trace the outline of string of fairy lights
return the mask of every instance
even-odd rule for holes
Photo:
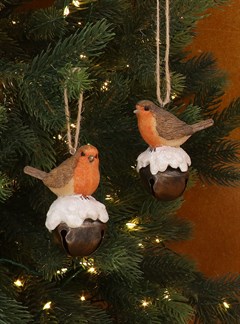
[[[94,263],[94,258],[82,258],[79,262],[79,264],[85,271],[91,275],[98,275],[100,272],[96,267]],[[146,298],[139,300],[139,307],[147,308],[154,304],[154,300],[148,297],[144,297]],[[140,229],[136,218],[132,222],[128,222],[125,224],[128,231],[135,231]],[[13,284],[18,289],[22,289],[25,284],[24,278],[22,277],[14,280]],[[47,311],[53,308],[54,303],[50,300],[47,300],[41,307],[43,311]],[[171,293],[167,288],[164,292],[161,300],[170,301],[174,299],[171,297]],[[218,305],[226,311],[227,311],[231,308],[231,304],[225,299]],[[68,268],[64,267],[56,271],[56,275],[62,275],[67,274]],[[88,300],[86,293],[83,291],[79,295],[79,299],[82,303]],[[156,244],[160,244],[162,241],[160,237],[156,237],[154,241]],[[142,243],[138,243],[138,246],[144,250],[144,246]]]
[[[99,272],[94,265],[94,259],[92,258],[83,258],[79,263],[80,266],[84,269],[91,275],[95,275],[99,273]],[[18,289],[19,292],[25,285],[25,282],[24,277],[21,277],[16,279],[13,281],[13,285]],[[46,311],[52,308],[54,306],[53,305],[52,301],[49,300],[47,301],[41,305],[42,310],[44,310]],[[56,271],[56,274],[59,275],[63,275],[68,272],[68,268],[64,267]],[[79,300],[82,302],[86,301],[88,299],[87,298],[83,291],[79,296]]]
[[[141,307],[146,308],[153,304],[153,300],[150,299],[152,298],[144,298],[146,299],[141,299],[139,305]],[[42,303],[42,310],[46,311],[50,310],[53,306],[53,305],[52,301],[47,300],[43,305]],[[22,278],[18,278],[12,283],[19,289],[23,287],[24,287],[24,281]],[[167,288],[164,292],[162,299],[168,301],[172,301],[171,294]],[[226,312],[227,311],[231,308],[230,302],[229,304],[225,299],[219,306],[224,308]],[[86,296],[83,291],[79,296],[79,300],[84,303],[87,299]],[[97,270],[92,266],[88,269],[88,272],[92,274],[96,274]],[[66,268],[59,270],[64,273],[67,271]],[[82,264],[86,264],[88,262],[84,261],[83,260]]]

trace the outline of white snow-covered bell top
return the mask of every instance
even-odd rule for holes
[[[46,220],[45,225],[49,231],[53,230],[62,222],[66,223],[69,227],[73,228],[80,227],[86,219],[99,220],[105,224],[109,219],[107,211],[105,205],[99,202],[91,196],[84,197],[81,195],[70,195],[66,196],[59,197],[53,202],[48,211]]]
[[[179,168],[182,172],[186,172],[191,164],[191,160],[188,154],[180,147],[161,146],[154,149],[149,148],[145,151],[140,154],[137,159],[137,171],[139,172],[140,169],[149,165],[150,165],[150,172],[154,175],[160,172],[164,172],[167,168],[169,166],[175,169]]]

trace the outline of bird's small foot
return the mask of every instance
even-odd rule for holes
[[[79,197],[83,200],[90,200],[89,196],[90,197],[91,196],[82,195]]]
[[[156,147],[150,147],[150,152],[156,152]]]

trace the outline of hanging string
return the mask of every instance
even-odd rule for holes
[[[166,22],[166,39],[165,60],[165,71],[166,93],[165,98],[163,101],[161,94],[161,76],[160,49],[160,0],[157,0],[157,5],[156,26],[156,80],[157,86],[156,90],[157,98],[161,106],[163,107],[168,103],[170,102],[171,86],[171,80],[169,67],[169,63],[170,41],[170,23],[169,4],[169,0],[166,0],[165,16]]]
[[[74,145],[72,142],[71,128],[70,117],[70,113],[68,99],[67,90],[68,89],[64,88],[64,97],[65,111],[67,130],[67,141],[70,154],[73,155],[75,154],[78,144],[78,143],[80,132],[81,117],[83,100],[83,93],[80,93],[79,99],[78,102],[78,111],[76,125],[76,129],[75,134]]]

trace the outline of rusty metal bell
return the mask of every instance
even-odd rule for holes
[[[164,201],[170,201],[176,199],[182,195],[186,188],[189,176],[189,172],[183,172],[179,169],[174,169],[169,167],[163,172],[159,172],[154,176],[150,171],[150,166],[142,167],[139,172],[141,179],[148,192],[152,194],[156,199]]]
[[[55,238],[58,243],[60,243],[67,254],[74,257],[83,257],[88,256],[98,249],[103,239],[105,232],[106,228],[106,224],[98,220],[94,221],[90,219],[86,219],[80,227],[74,228],[69,227],[66,223],[61,223],[57,226],[53,232]]]

